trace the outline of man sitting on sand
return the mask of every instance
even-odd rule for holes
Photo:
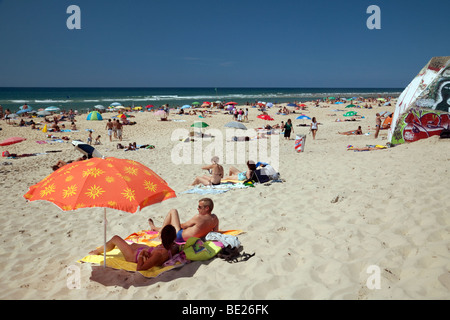
[[[205,237],[209,232],[213,231],[217,232],[219,229],[219,219],[212,211],[214,207],[213,201],[209,198],[203,198],[199,200],[198,211],[199,213],[185,223],[181,223],[177,209],[171,209],[165,219],[161,228],[155,226],[152,219],[149,219],[149,223],[151,230],[160,232],[162,228],[170,224],[174,226],[177,233],[176,238],[176,242],[184,242],[191,237]]]
[[[201,183],[202,184],[206,186],[209,185],[219,185],[224,175],[224,170],[222,166],[218,164],[219,160],[219,157],[215,156],[211,159],[212,164],[207,166],[202,167],[203,170],[209,170],[211,174],[211,176],[209,176],[205,175],[200,177],[196,177],[194,181],[191,185],[193,186]]]

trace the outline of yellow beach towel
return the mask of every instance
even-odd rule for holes
[[[142,230],[135,233],[131,234],[123,240],[129,241],[127,242],[141,243],[146,244],[152,246],[151,244],[154,240],[154,239],[158,237],[159,233],[156,231],[146,230]],[[230,235],[236,236],[242,233],[244,231],[240,230],[222,230],[224,231],[219,231],[220,233]],[[159,244],[160,242],[156,243]]]
[[[106,257],[106,266],[110,267],[110,268],[136,272],[136,263],[126,261],[119,249],[116,248],[111,251],[107,252]],[[183,265],[179,261],[175,265],[162,267],[154,267],[147,270],[137,271],[147,278],[151,278],[156,277],[161,274],[167,271],[177,267],[181,267]],[[103,255],[88,255],[77,262],[83,263],[81,262],[103,265]],[[146,245],[155,246],[161,243],[156,241],[152,243],[145,243]]]
[[[228,183],[226,182],[233,183],[243,183],[243,181],[234,179],[222,179],[221,182],[224,183]]]
[[[136,272],[136,263],[126,261],[124,257],[118,248],[116,248],[106,253],[106,266],[110,267],[110,268]],[[125,238],[125,241],[145,244],[145,245],[154,247],[162,243],[159,241],[153,240],[159,236],[158,232],[147,230],[143,230],[132,234]],[[184,265],[183,263],[177,262],[173,265],[156,267],[147,270],[137,271],[147,278],[152,278],[172,269],[180,267]],[[103,253],[100,255],[89,255],[77,261],[80,263],[89,263],[103,265],[104,259]],[[242,233],[242,230],[228,230],[224,231],[218,231],[222,233],[235,236]]]

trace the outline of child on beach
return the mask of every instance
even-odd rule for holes
[[[101,139],[101,135],[98,135],[96,139],[95,140],[94,144],[96,145],[100,145],[101,144],[100,137]]]
[[[88,130],[89,134],[88,135],[87,142],[90,146],[92,143],[92,138],[93,140],[92,135],[92,130]]]

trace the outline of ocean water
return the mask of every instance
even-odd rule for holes
[[[181,106],[195,102],[203,103],[205,101],[223,101],[227,102],[234,101],[240,104],[252,103],[259,101],[279,103],[314,100],[331,96],[347,98],[354,97],[398,97],[403,90],[402,88],[18,88],[0,88],[0,104],[4,109],[9,109],[13,112],[17,112],[25,103],[34,109],[45,108],[51,106],[56,106],[63,110],[75,109],[84,112],[91,110],[97,105],[109,106],[114,102],[118,102],[125,106],[142,106],[153,105],[157,107],[167,104],[171,107]]]

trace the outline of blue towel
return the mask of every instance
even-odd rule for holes
[[[208,194],[221,194],[233,189],[240,189],[247,188],[249,187],[241,183],[231,184],[233,183],[221,183],[220,185],[216,185],[211,187],[210,186],[204,187],[199,187],[197,186],[190,189],[180,193],[183,194],[190,193],[203,195]]]
[[[183,194],[187,194],[185,193],[196,194],[204,195],[207,194],[219,194],[224,193],[230,190],[231,189],[222,189],[222,190],[210,188],[205,189],[197,187],[195,187],[193,188],[183,192],[180,193]]]

